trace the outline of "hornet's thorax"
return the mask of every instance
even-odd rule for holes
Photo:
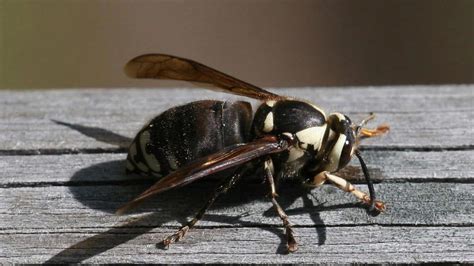
[[[342,168],[348,164],[355,150],[355,134],[353,125],[348,117],[339,113],[333,113],[328,116],[318,107],[310,103],[298,100],[288,99],[289,100],[271,101],[267,101],[258,108],[255,115],[253,126],[253,132],[257,138],[268,134],[285,136],[293,140],[289,150],[272,156],[276,170],[281,176],[302,178],[306,181],[311,181],[311,178],[323,171],[334,172]]]

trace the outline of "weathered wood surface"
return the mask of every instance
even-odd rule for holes
[[[67,185],[82,184],[89,182],[97,183],[122,182],[133,179],[143,180],[143,177],[132,177],[124,175],[125,167],[125,155],[121,153],[103,153],[99,155],[94,153],[90,154],[37,155],[0,155],[0,168],[9,175],[0,175],[0,187],[45,185],[54,183]],[[435,181],[468,182],[474,179],[474,170],[471,166],[474,161],[474,153],[468,150],[442,151],[379,151],[369,150],[364,152],[364,158],[371,173],[371,177],[376,181],[389,180],[394,182],[401,181]],[[364,180],[356,159],[347,168],[341,171],[341,175],[354,182]],[[22,165],[22,171],[18,171],[18,165]],[[418,163],[422,158],[423,164]]]
[[[160,227],[154,228],[146,227],[102,230],[86,228],[74,230],[23,231],[20,235],[14,232],[1,234],[1,240],[10,244],[9,251],[9,260],[21,263],[28,262],[69,263],[73,262],[96,263],[110,262],[133,263],[176,263],[180,262],[239,263],[316,263],[387,262],[407,263],[433,261],[455,262],[472,260],[474,253],[472,249],[473,229],[466,227],[436,227],[414,226],[400,227],[370,226],[311,227],[297,228],[299,241],[306,244],[300,246],[298,253],[288,255],[284,254],[285,245],[282,235],[281,229],[272,227],[212,228],[196,228],[190,236],[186,239],[186,243],[178,244],[168,250],[163,250],[155,246],[156,241],[165,235],[173,233],[173,229]],[[323,242],[319,235],[323,229],[326,234]]]
[[[365,158],[376,183],[375,188],[379,197],[388,204],[387,212],[376,217],[370,216],[352,197],[329,185],[308,192],[296,184],[287,184],[279,190],[279,200],[294,224],[300,247],[295,254],[284,254],[284,236],[281,224],[266,197],[266,186],[252,181],[244,182],[220,199],[193,231],[182,241],[165,250],[156,247],[156,243],[183,223],[198,209],[217,183],[205,181],[159,195],[127,216],[112,215],[116,208],[145,189],[153,181],[143,177],[123,175],[125,148],[134,134],[146,121],[170,106],[200,99],[236,99],[240,98],[197,89],[63,90],[24,92],[0,91],[0,221],[0,263],[80,262],[101,263],[125,262],[142,263],[184,263],[189,262],[226,263],[290,263],[349,262],[373,263],[394,262],[474,262],[474,229],[473,225],[474,181],[474,124],[473,120],[474,86],[437,86],[325,89],[301,88],[275,91],[311,100],[327,110],[345,112],[355,121],[364,118],[371,111],[378,113],[376,123],[388,122],[392,129],[389,135],[364,142]],[[362,176],[355,161],[341,175],[359,184]]]
[[[166,89],[154,90],[134,89],[110,90],[91,89],[87,90],[68,90],[23,92],[0,92],[0,153],[22,152],[70,152],[116,150],[118,143],[125,147],[128,142],[127,137],[133,137],[143,124],[161,112],[172,106],[200,99],[243,99],[240,97],[198,89],[193,90],[179,89]],[[472,120],[473,86],[442,86],[435,89],[431,87],[417,86],[405,89],[401,92],[399,87],[376,88],[320,89],[298,89],[278,90],[279,93],[309,100],[317,104],[328,112],[336,111],[346,113],[355,121],[359,121],[367,116],[370,111],[377,114],[376,121],[371,124],[389,122],[392,127],[391,133],[382,139],[366,140],[365,147],[402,148],[473,148],[473,129],[466,123]],[[69,127],[63,124],[69,122]]]

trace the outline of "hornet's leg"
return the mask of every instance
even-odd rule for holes
[[[183,238],[186,233],[200,220],[201,220],[205,213],[220,195],[226,193],[241,177],[245,172],[248,169],[244,166],[243,168],[238,169],[236,173],[226,180],[215,190],[214,194],[207,202],[198,212],[194,218],[184,226],[183,226],[175,233],[165,238],[161,243],[167,248],[171,244],[178,241]]]
[[[371,206],[373,205],[378,212],[383,212],[385,209],[385,204],[381,201],[376,200],[372,203],[370,196],[354,187],[351,183],[344,179],[335,175],[333,175],[327,172],[322,172],[316,176],[314,180],[316,185],[321,185],[327,180],[331,181],[333,184],[344,191],[352,193],[355,196],[365,204]]]
[[[272,202],[274,207],[277,211],[278,215],[283,222],[286,231],[287,243],[287,250],[292,253],[298,249],[297,243],[295,239],[293,230],[287,215],[279,204],[276,200],[276,196],[278,196],[276,193],[275,184],[273,176],[273,164],[271,159],[267,159],[265,162],[265,171],[267,180],[270,186]]]

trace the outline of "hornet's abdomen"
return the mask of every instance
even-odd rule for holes
[[[127,161],[127,172],[132,172],[152,175],[158,177],[164,176],[189,162],[218,151],[227,146],[249,141],[249,134],[252,121],[252,108],[248,102],[227,102],[208,100],[203,100],[172,108],[164,112],[155,118],[139,132],[130,146]]]

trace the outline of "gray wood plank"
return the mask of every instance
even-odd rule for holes
[[[168,250],[159,249],[154,245],[173,230],[168,228],[117,228],[105,230],[71,230],[55,229],[46,231],[34,230],[17,234],[13,231],[0,232],[0,245],[2,252],[0,263],[80,263],[194,263],[198,262],[219,263],[388,263],[396,261],[402,263],[438,262],[467,263],[474,263],[474,252],[472,248],[472,241],[474,234],[472,227],[435,227],[413,226],[404,227],[364,226],[344,227],[306,228],[298,228],[299,250],[293,254],[284,254],[284,244],[282,229],[273,227],[255,228],[219,228],[205,229],[201,228],[191,231],[183,241],[175,244]],[[321,239],[321,230],[325,231],[325,236]]]
[[[0,189],[0,230],[16,229],[91,228],[108,228],[127,221],[138,219],[145,213],[156,212],[156,216],[143,220],[142,225],[153,226],[177,226],[193,215],[205,202],[215,186],[205,182],[162,193],[145,203],[129,215],[117,216],[113,214],[117,208],[144,190],[148,186],[142,185],[118,186],[85,186],[67,187],[61,186],[39,187],[29,187]],[[300,186],[288,184],[280,187],[278,200],[294,224],[300,226],[327,225],[327,226],[376,224],[383,225],[456,225],[460,226],[473,225],[474,184],[429,183],[388,183],[375,185],[378,197],[387,203],[387,211],[379,216],[373,217],[367,214],[365,208],[359,205],[354,197],[332,186],[328,185],[313,190],[308,195]],[[245,226],[280,225],[281,221],[276,217],[270,201],[265,196],[268,190],[266,184],[248,184],[242,183],[218,201],[205,217],[199,226],[230,226],[234,227]],[[365,186],[358,186],[365,191]]]
[[[102,89],[61,90],[20,92],[14,91],[0,91],[0,150],[4,152],[25,150],[43,152],[48,149],[76,151],[86,149],[114,149],[118,146],[127,146],[127,138],[131,138],[145,122],[161,112],[172,106],[200,99],[243,99],[232,95],[212,92],[202,89],[161,89],[157,90],[137,89],[106,90]],[[340,111],[349,114],[355,122],[363,118],[370,112],[378,113],[377,123],[389,123],[392,129],[389,135],[381,138],[368,140],[364,145],[368,147],[414,147],[437,148],[471,148],[474,144],[472,115],[474,98],[472,85],[456,86],[422,86],[359,88],[301,88],[281,90],[273,89],[278,93],[303,98],[315,102],[327,111]],[[60,122],[68,123],[73,126],[66,126]]]
[[[0,168],[3,173],[0,177],[0,187],[36,186],[55,185],[106,184],[148,179],[144,177],[126,176],[124,172],[126,154],[120,153],[106,154],[75,154],[53,155],[28,155],[0,156]],[[393,182],[404,181],[434,181],[471,182],[474,178],[474,170],[471,166],[474,159],[474,151],[436,151],[432,152],[410,151],[379,151],[367,150],[363,154],[372,178],[376,181],[389,181]],[[364,182],[357,160],[353,160],[350,165],[341,171],[340,175],[353,182]]]
[[[166,251],[156,248],[155,244],[191,217],[201,206],[216,185],[216,181],[207,180],[159,195],[130,214],[117,217],[113,213],[116,209],[151,185],[153,181],[143,177],[123,175],[123,162],[127,145],[138,129],[150,118],[172,106],[200,99],[243,99],[239,97],[197,89],[123,89],[115,90],[93,89],[16,92],[0,90],[0,231],[0,263],[80,262],[101,263],[129,262],[142,263],[230,262],[275,263],[355,262],[368,263],[401,262],[457,262],[474,263],[474,253],[472,247],[474,189],[472,163],[474,156],[474,123],[471,118],[474,108],[474,85],[414,86],[363,88],[318,88],[274,89],[275,92],[313,101],[328,111],[340,111],[346,113],[356,122],[372,112],[379,114],[374,124],[388,122],[392,129],[389,135],[364,142],[364,156],[374,179],[382,182],[375,185],[378,197],[387,203],[387,212],[376,217],[371,216],[349,195],[329,185],[307,192],[295,183],[283,183],[279,190],[279,201],[287,212],[298,236],[300,249],[296,254],[284,255],[284,237],[281,224],[266,196],[267,186],[251,180],[244,182],[220,199],[185,240]],[[362,180],[357,162],[353,162],[340,174],[356,183]],[[356,185],[365,191],[365,185]]]

